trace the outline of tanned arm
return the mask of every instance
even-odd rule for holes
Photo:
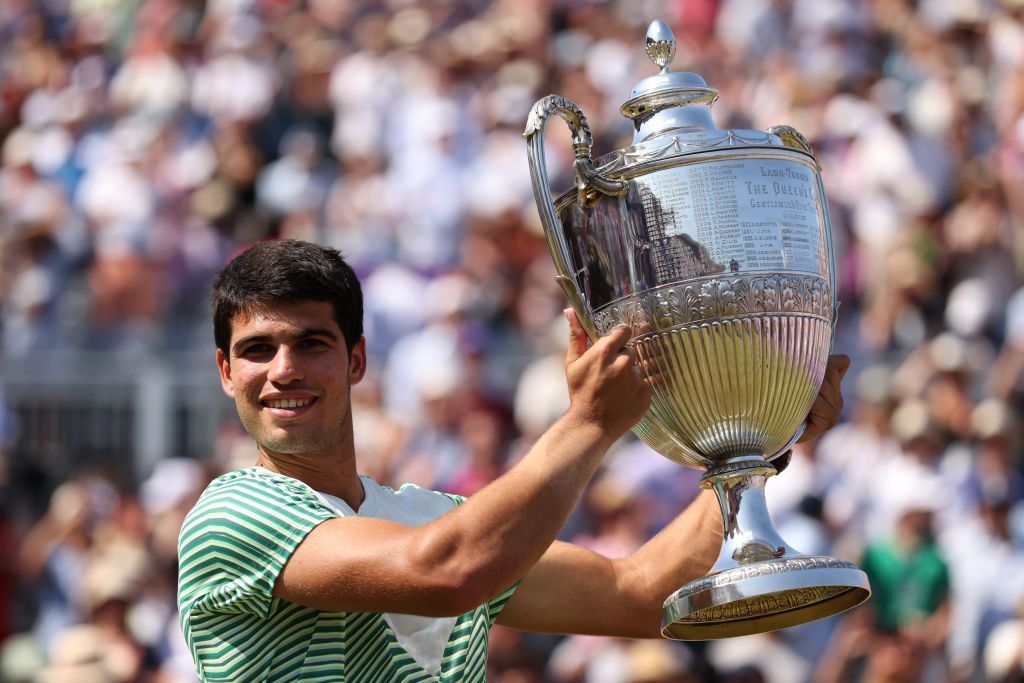
[[[572,544],[556,542],[525,578],[500,615],[498,623],[510,627],[538,632],[584,634],[640,638],[659,637],[662,605],[667,596],[685,583],[706,574],[718,557],[722,541],[721,515],[713,492],[702,492],[695,501],[669,525],[628,558],[613,560]]]
[[[458,615],[479,605],[524,576],[549,547],[608,448],[644,414],[650,402],[650,388],[623,349],[631,334],[628,327],[617,327],[587,350],[587,340],[573,315],[565,368],[570,394],[570,410],[543,435],[517,466],[473,496],[470,500],[430,523],[413,529],[381,520],[356,517],[335,518],[318,525],[296,549],[275,584],[274,595],[292,602],[328,611],[391,611],[432,616]]]

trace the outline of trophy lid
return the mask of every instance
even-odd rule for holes
[[[646,51],[652,62],[660,68],[660,73],[637,83],[632,90],[630,98],[621,107],[621,112],[632,121],[636,132],[632,144],[637,144],[652,137],[680,128],[695,127],[715,129],[708,108],[718,99],[718,91],[710,87],[699,74],[688,72],[671,72],[669,65],[675,55],[677,43],[671,30],[665,22],[657,20],[650,24],[646,37]]]

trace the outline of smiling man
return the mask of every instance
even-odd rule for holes
[[[571,405],[515,467],[468,500],[407,485],[395,491],[357,473],[349,390],[367,371],[361,293],[357,277],[335,250],[287,239],[257,245],[230,262],[213,283],[213,311],[217,362],[224,391],[234,399],[241,421],[258,446],[254,466],[214,479],[184,522],[179,542],[179,610],[183,630],[202,680],[400,682],[485,680],[488,630],[496,622],[524,630],[643,637],[659,636],[661,603],[678,585],[706,573],[718,555],[723,535],[714,495],[705,492],[670,525],[629,558],[614,560],[553,540],[608,448],[646,412],[651,392],[626,349],[631,330],[621,326],[591,345],[572,314],[565,366]],[[839,383],[847,361],[832,363],[810,419],[806,439],[834,425],[842,405]]]

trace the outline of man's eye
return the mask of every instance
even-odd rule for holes
[[[244,348],[240,355],[245,356],[255,356],[273,353],[273,347],[268,344],[255,344]]]
[[[322,347],[326,345],[324,341],[319,339],[313,338],[305,339],[300,342],[300,346],[304,348],[317,348]]]

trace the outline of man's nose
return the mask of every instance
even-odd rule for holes
[[[274,383],[285,384],[302,379],[303,375],[297,354],[291,348],[286,345],[281,345],[271,362],[268,374],[268,379]]]

